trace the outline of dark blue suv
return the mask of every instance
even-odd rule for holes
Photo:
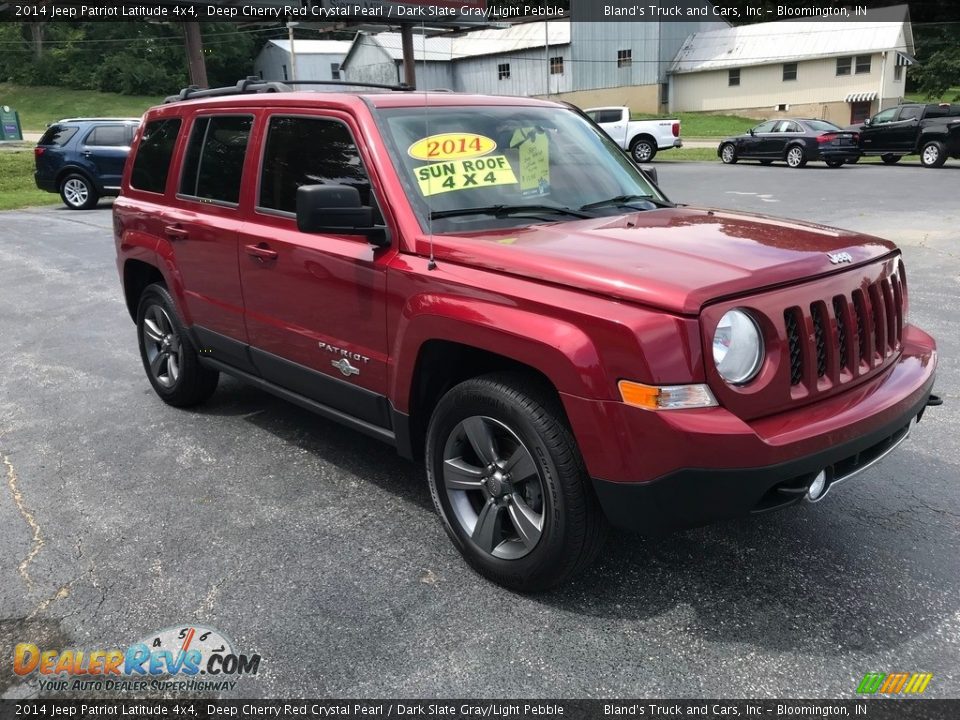
[[[101,196],[116,196],[119,192],[124,166],[134,134],[140,122],[138,118],[69,118],[50,125],[35,148],[35,179],[38,189],[59,193],[68,208],[78,210],[94,208]]]

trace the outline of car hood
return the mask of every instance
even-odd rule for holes
[[[564,286],[694,316],[709,301],[809,279],[873,261],[896,250],[895,244],[874,237],[820,225],[704,208],[678,207],[637,212],[617,216],[546,224],[480,233],[435,235],[433,251],[436,259]],[[428,237],[420,237],[415,250],[428,255]],[[840,259],[830,255],[846,252]]]

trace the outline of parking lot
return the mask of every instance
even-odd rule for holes
[[[448,541],[432,508],[423,470],[379,443],[225,377],[211,402],[190,413],[160,403],[144,376],[115,268],[109,202],[86,214],[55,207],[0,213],[0,648],[0,696],[21,698],[38,693],[35,681],[22,683],[11,673],[9,648],[22,641],[48,648],[121,648],[166,627],[199,624],[223,631],[242,652],[262,655],[259,675],[239,678],[230,695],[253,697],[638,697],[851,697],[865,672],[931,672],[928,697],[960,696],[960,289],[960,163],[951,160],[942,170],[858,164],[831,171],[818,162],[800,171],[754,164],[657,163],[661,184],[672,200],[800,218],[881,235],[901,243],[910,285],[910,319],[936,336],[942,353],[937,390],[946,404],[929,410],[911,439],[881,465],[835,489],[823,503],[690,531],[656,542],[616,533],[591,571],[555,593],[525,598],[488,583],[468,569]]]

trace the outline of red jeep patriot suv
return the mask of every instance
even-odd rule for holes
[[[118,266],[148,380],[165,403],[193,406],[212,394],[222,371],[395,446],[405,458],[424,457],[433,500],[452,541],[475,569],[509,587],[530,591],[554,585],[586,566],[597,553],[607,522],[651,534],[822,498],[834,485],[873,464],[902,441],[930,402],[937,357],[934,340],[907,320],[907,278],[899,249],[881,239],[812,224],[674,205],[595,124],[569,105],[532,99],[415,92],[294,92],[276,83],[242,81],[236,88],[183,92],[147,113],[137,133],[113,214]]]

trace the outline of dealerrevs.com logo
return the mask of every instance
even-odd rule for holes
[[[898,673],[867,673],[858,686],[856,692],[860,694],[923,694],[933,677],[932,673],[914,673],[900,672]]]
[[[85,650],[71,649],[42,649],[33,643],[18,643],[14,650],[14,672],[20,676],[37,675],[41,691],[82,690],[140,692],[151,690],[193,692],[231,690],[236,686],[236,677],[258,674],[261,658],[259,654],[243,654],[235,652],[233,643],[217,630],[208,627],[184,625],[159,631],[123,649],[117,648]]]

